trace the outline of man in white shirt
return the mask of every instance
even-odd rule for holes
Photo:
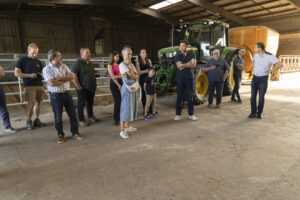
[[[74,75],[73,74],[68,67],[68,66],[62,63],[62,56],[60,52],[56,50],[50,50],[48,53],[48,58],[50,63],[43,69],[43,73],[45,81],[47,84],[47,88],[49,92],[52,109],[54,113],[55,121],[55,127],[57,131],[58,135],[58,144],[65,142],[64,137],[62,116],[63,108],[64,106],[70,119],[71,128],[71,132],[74,138],[80,140],[84,138],[79,134],[78,129],[78,124],[76,112],[74,104],[72,97],[68,92],[69,88],[69,82],[73,79]]]
[[[254,75],[251,84],[251,112],[249,116],[247,117],[252,118],[258,117],[256,118],[263,119],[262,115],[264,104],[264,97],[266,93],[268,85],[268,74],[274,72],[283,66],[282,62],[278,60],[275,56],[270,53],[265,51],[265,47],[264,43],[260,42],[258,42],[254,48],[255,54],[252,60],[253,71]],[[259,93],[259,100],[258,107],[256,101],[257,97],[257,93]],[[272,66],[276,64],[276,66],[272,67]]]

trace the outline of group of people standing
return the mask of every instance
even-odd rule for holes
[[[129,138],[128,132],[137,131],[137,129],[131,126],[130,126],[129,122],[137,119],[138,103],[138,91],[141,91],[141,100],[143,105],[144,117],[145,120],[149,120],[148,114],[152,114],[153,118],[157,120],[157,113],[155,110],[156,98],[156,94],[154,81],[154,77],[155,71],[152,67],[152,63],[150,59],[147,58],[147,54],[146,49],[141,49],[139,53],[138,60],[135,62],[132,58],[132,50],[130,46],[125,46],[122,50],[122,62],[120,62],[120,55],[115,51],[111,52],[108,67],[108,71],[110,78],[110,87],[114,100],[114,117],[115,125],[120,124],[120,136],[125,139]]]
[[[58,143],[62,143],[65,142],[62,118],[63,109],[64,107],[70,119],[72,137],[79,140],[83,139],[79,132],[78,126],[87,126],[91,123],[101,121],[93,115],[93,109],[96,86],[95,70],[93,65],[90,61],[90,51],[88,47],[82,47],[80,50],[80,58],[73,63],[71,69],[67,65],[62,62],[62,55],[60,51],[52,49],[48,53],[48,63],[45,67],[39,59],[37,59],[39,49],[37,45],[33,43],[30,43],[27,49],[27,55],[18,60],[15,67],[15,76],[22,79],[25,93],[25,97],[27,101],[26,118],[26,129],[31,130],[37,127],[42,127],[47,125],[39,120],[40,104],[45,93],[42,80],[45,80],[49,94],[52,108],[54,114],[55,126],[58,137]],[[7,110],[5,99],[5,94],[0,84],[0,93],[1,103],[0,107],[1,115],[4,123],[5,132],[15,132],[16,130],[11,127]],[[77,114],[74,103],[71,95],[69,93],[71,80],[75,86],[78,99]],[[84,108],[86,103],[88,118],[86,121],[84,115]],[[0,76],[4,76],[4,71],[0,66]],[[36,118],[32,122],[32,114]]]
[[[278,60],[275,56],[265,50],[265,44],[259,41],[255,46],[254,50],[255,54],[252,60],[253,72],[253,77],[251,85],[251,114],[247,117],[262,119],[262,114],[264,106],[264,97],[267,91],[269,74],[279,69],[283,66],[282,62]],[[176,115],[174,120],[181,120],[181,115],[182,97],[185,93],[188,101],[188,118],[192,120],[197,120],[197,118],[194,114],[193,105],[194,81],[193,72],[193,68],[195,68],[197,62],[194,53],[187,50],[188,45],[187,41],[180,41],[180,51],[182,52],[176,54],[177,74],[176,84],[177,89]],[[224,83],[229,76],[229,68],[228,64],[224,59],[220,58],[220,52],[218,49],[214,49],[212,58],[205,63],[203,71],[207,73],[209,85],[208,86],[208,107],[211,108],[213,101],[213,96],[216,90],[216,108],[220,108],[221,105]],[[232,94],[231,101],[236,102],[241,104],[242,102],[239,92],[242,77],[242,73],[245,68],[244,57],[245,53],[245,49],[242,48],[238,50],[233,62],[233,76],[235,84]],[[256,101],[258,93],[259,95],[259,100],[258,107]]]
[[[79,132],[79,127],[87,126],[91,123],[101,121],[94,116],[93,109],[95,93],[97,88],[94,65],[90,60],[90,51],[88,47],[82,47],[80,50],[80,58],[73,63],[70,69],[67,65],[62,62],[62,55],[60,51],[52,49],[48,53],[48,59],[49,63],[44,67],[41,61],[37,59],[38,51],[38,46],[33,43],[28,46],[27,55],[18,60],[15,67],[15,76],[22,79],[27,102],[26,119],[26,129],[31,130],[35,127],[42,127],[47,125],[39,120],[40,104],[45,93],[42,81],[44,78],[49,92],[52,109],[54,114],[55,126],[58,137],[58,143],[65,142],[62,118],[63,109],[64,107],[70,119],[72,137],[79,140],[83,139]],[[137,131],[137,129],[130,125],[130,122],[137,119],[138,103],[138,91],[141,91],[141,99],[143,106],[144,119],[149,120],[150,113],[154,119],[157,119],[156,102],[156,91],[154,79],[155,71],[145,49],[140,49],[138,59],[136,63],[132,57],[132,48],[126,45],[122,50],[122,55],[115,51],[111,52],[108,67],[108,71],[110,79],[110,89],[114,99],[114,119],[115,125],[120,125],[120,136],[125,139],[129,137],[128,132]],[[257,43],[254,49],[255,54],[252,60],[254,70],[254,74],[251,86],[251,111],[249,118],[257,117],[262,120],[262,115],[264,104],[264,97],[267,90],[268,82],[268,74],[277,70],[284,65],[273,55],[265,51],[265,45],[262,43]],[[188,102],[188,118],[194,121],[198,120],[194,113],[193,92],[194,94],[194,79],[193,70],[197,64],[196,55],[192,52],[187,50],[189,44],[185,41],[180,41],[180,52],[176,54],[177,75],[176,80],[177,91],[176,112],[175,121],[181,120],[182,104],[184,94]],[[224,82],[228,77],[229,73],[229,67],[226,61],[220,57],[220,53],[218,49],[214,49],[212,58],[204,65],[203,70],[207,73],[209,82],[208,96],[208,107],[212,107],[214,93],[216,90],[216,108],[220,108],[222,97],[222,93]],[[239,49],[238,53],[233,62],[235,87],[232,94],[231,101],[241,103],[242,102],[239,92],[239,88],[241,80],[242,72],[245,67],[244,60],[245,49]],[[12,133],[17,131],[10,125],[9,115],[6,105],[5,94],[0,83],[0,113],[3,120],[5,131]],[[72,97],[69,93],[71,81],[75,85],[78,98],[77,113],[75,107]],[[6,76],[3,68],[0,66],[0,77]],[[88,119],[84,118],[84,108],[86,104]],[[259,94],[259,103],[257,107],[256,100],[258,92]],[[32,114],[35,118],[32,123]],[[276,67],[270,67],[276,63]]]

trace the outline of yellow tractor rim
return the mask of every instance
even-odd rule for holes
[[[230,74],[231,78],[231,84],[233,88],[235,85],[234,76],[233,78],[234,70],[233,66],[232,65]]]
[[[196,81],[196,92],[198,96],[202,97],[206,95],[208,88],[208,79],[207,74],[203,73],[201,73],[198,77]]]

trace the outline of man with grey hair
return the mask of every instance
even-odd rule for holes
[[[221,105],[223,87],[224,83],[228,76],[229,72],[229,67],[227,63],[224,59],[220,58],[220,51],[216,48],[213,52],[213,58],[212,58],[206,63],[204,67],[204,71],[207,72],[209,84],[208,93],[209,91],[208,106],[209,107],[211,107],[213,102],[213,96],[215,89],[216,91],[216,108],[220,108],[220,103]]]
[[[78,98],[78,103],[77,107],[79,122],[80,126],[88,126],[90,122],[94,122],[101,121],[95,117],[93,113],[93,108],[95,93],[97,87],[96,82],[95,71],[93,63],[90,60],[90,51],[88,47],[82,47],[80,50],[80,58],[73,63],[71,69],[71,70],[74,74],[74,83],[76,87],[76,91]],[[85,103],[87,103],[87,108],[88,120],[86,121],[84,117],[84,111]]]
[[[47,88],[49,92],[52,109],[54,113],[55,123],[55,127],[57,131],[58,135],[58,144],[65,142],[64,137],[65,135],[63,131],[63,124],[62,117],[63,107],[65,107],[67,113],[70,119],[71,128],[71,132],[74,138],[80,140],[84,138],[79,134],[78,129],[78,123],[74,103],[71,95],[70,95],[68,90],[70,89],[69,82],[73,79],[74,75],[73,74],[68,67],[68,66],[62,63],[62,56],[60,52],[56,50],[50,50],[48,53],[49,64],[43,69],[44,78],[47,84]]]

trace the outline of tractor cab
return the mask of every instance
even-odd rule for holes
[[[180,25],[180,29],[176,29],[180,34],[182,39],[188,41],[190,45],[198,49],[199,56],[197,60],[201,62],[202,61],[207,61],[212,55],[212,49],[219,49],[221,53],[223,48],[228,46],[228,31],[229,25],[225,23],[213,20],[204,20],[199,22],[193,23],[184,23]]]

